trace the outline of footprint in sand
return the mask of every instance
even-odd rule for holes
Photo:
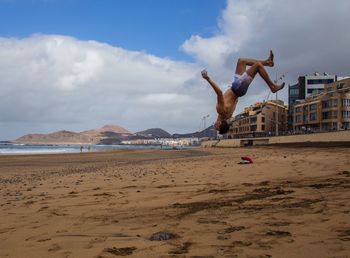
[[[268,236],[284,237],[292,236],[293,235],[289,232],[287,231],[273,230],[269,230],[271,231],[267,231],[266,234]]]
[[[217,239],[220,240],[227,240],[231,239],[231,236],[229,235],[221,235],[217,236]]]
[[[252,242],[247,241],[243,241],[237,240],[235,241],[233,241],[232,244],[233,246],[238,247],[244,247],[251,246],[252,244]]]
[[[106,248],[102,251],[105,253],[109,253],[118,256],[125,256],[133,254],[133,252],[138,248],[134,247],[127,247],[121,248],[113,247],[111,248]]]
[[[90,240],[86,247],[86,249],[89,249],[93,247],[94,245],[95,244],[102,243],[106,241],[107,237],[97,237],[99,238],[95,238],[91,240]]]
[[[177,247],[173,250],[170,251],[169,254],[184,254],[188,253],[189,249],[189,247],[193,244],[190,242],[186,242],[181,245]]]
[[[48,250],[50,252],[54,252],[58,251],[62,249],[60,245],[59,247],[59,245],[55,243],[56,244],[52,244]]]

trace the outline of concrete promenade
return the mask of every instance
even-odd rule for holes
[[[238,147],[249,146],[268,145],[281,144],[279,145],[290,144],[339,144],[350,145],[350,130],[345,131],[341,131],[322,133],[317,133],[297,135],[280,136],[272,137],[247,138],[212,140],[204,141],[201,143],[201,147]]]

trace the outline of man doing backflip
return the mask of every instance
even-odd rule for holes
[[[279,84],[274,83],[270,78],[266,71],[264,66],[273,67],[274,65],[274,56],[271,50],[269,57],[265,60],[260,60],[244,58],[239,58],[236,67],[235,73],[231,87],[223,93],[216,83],[210,79],[206,70],[201,71],[202,76],[211,86],[214,90],[217,95],[217,103],[216,108],[218,115],[218,117],[214,125],[215,129],[219,131],[220,134],[225,134],[229,129],[229,125],[226,120],[231,117],[236,107],[239,98],[245,95],[247,91],[249,86],[257,73],[262,77],[273,93],[274,93],[280,90],[284,87],[285,83]],[[250,66],[247,71],[246,66]]]

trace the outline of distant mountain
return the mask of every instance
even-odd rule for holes
[[[216,131],[212,126],[200,132],[197,132],[185,134],[170,134],[164,130],[159,128],[151,128],[134,134],[122,127],[117,125],[106,125],[101,128],[93,129],[85,131],[79,133],[70,131],[62,130],[57,132],[45,134],[27,134],[15,140],[14,143],[39,144],[119,144],[123,141],[141,139],[164,138],[189,138],[216,137]]]
[[[81,132],[81,134],[93,136],[95,136],[99,135],[104,132],[111,132],[121,134],[132,134],[131,132],[124,128],[120,126],[116,125],[106,125],[101,128],[93,129]]]
[[[198,138],[211,137],[215,137],[217,136],[217,132],[213,126],[211,126],[199,132],[190,133],[184,134],[173,134],[172,137],[175,138]]]
[[[170,138],[171,136],[171,134],[170,134],[164,130],[160,128],[153,128],[142,131],[134,133],[138,136],[140,136],[152,138]]]
[[[126,129],[120,126],[116,125],[106,125],[101,128],[93,129],[85,131],[78,133],[64,130],[52,133],[44,134],[31,134],[25,135],[15,140],[15,142],[20,143],[45,144],[97,144],[103,142],[107,138],[112,138],[112,142],[120,143],[122,140],[129,139],[127,138],[134,135]]]
[[[31,134],[25,135],[15,140],[15,142],[20,143],[44,144],[56,144],[65,143],[69,144],[80,143],[92,143],[93,139],[85,135],[83,135],[79,133],[63,130],[52,133],[46,134]]]

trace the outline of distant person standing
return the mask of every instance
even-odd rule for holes
[[[81,154],[83,151],[83,146],[81,144],[80,149]]]

